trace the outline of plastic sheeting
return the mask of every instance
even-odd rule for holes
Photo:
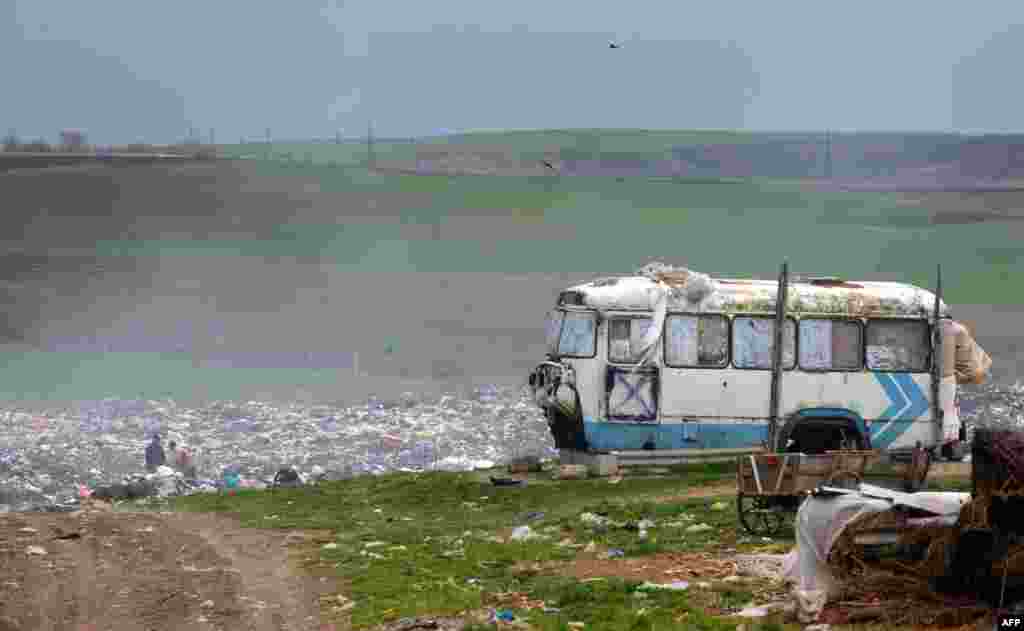
[[[986,380],[992,364],[992,360],[984,350],[974,340],[965,326],[958,322],[947,320],[943,322],[943,377],[955,377],[957,384],[982,384]]]
[[[841,533],[852,521],[861,517],[891,509],[894,505],[887,500],[871,498],[856,494],[831,497],[809,497],[800,506],[796,519],[797,561],[792,568],[792,577],[800,590],[807,592],[820,592],[832,595],[835,585],[831,572],[827,566],[828,554]]]
[[[959,416],[959,410],[956,402],[957,384],[954,376],[949,376],[942,379],[940,386],[939,395],[941,407],[943,411],[942,428],[942,442],[958,440],[961,427],[961,422]]]
[[[715,291],[716,283],[709,275],[695,272],[684,267],[674,266],[659,262],[651,262],[640,268],[637,273],[666,286],[674,298],[684,300],[692,304],[699,303]]]
[[[905,505],[941,516],[958,514],[962,506],[971,497],[965,493],[944,493],[938,492],[909,494],[885,491],[884,495],[890,499],[870,497],[862,493],[853,493],[835,496],[813,496],[806,499],[799,508],[796,521],[796,534],[797,546],[784,561],[784,576],[795,584],[794,588],[798,609],[805,621],[811,621],[830,598],[837,595],[837,584],[827,564],[828,555],[845,528],[861,517],[883,512]]]
[[[767,317],[753,317],[741,316],[733,319],[733,343],[734,363],[737,367],[750,368],[770,369],[772,365],[774,341],[774,319]],[[782,362],[784,368],[793,368],[795,361],[795,330],[793,320],[786,318],[783,329],[783,345]]]
[[[799,331],[799,350],[801,367],[812,369],[832,369],[832,347],[833,321],[828,319],[807,319],[800,322]]]

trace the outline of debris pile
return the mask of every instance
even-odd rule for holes
[[[1002,419],[981,424],[975,432],[972,454],[972,493],[921,493],[907,494],[861,484],[858,490],[837,490],[808,499],[799,511],[797,531],[798,547],[790,561],[795,567],[796,595],[809,602],[815,596],[814,605],[802,608],[806,621],[852,622],[870,614],[893,624],[962,622],[964,613],[1024,601],[1024,530],[1019,517],[1024,508],[1024,429]],[[875,602],[870,609],[857,609],[855,600],[861,602],[871,593],[903,594],[908,602]]]
[[[489,467],[528,455],[545,458],[555,453],[546,421],[524,390],[489,388],[468,397],[417,397],[409,392],[394,400],[372,399],[356,405],[273,404],[264,402],[219,402],[193,408],[170,401],[108,400],[68,408],[38,412],[21,409],[0,409],[0,512],[24,510],[60,510],[76,504],[82,484],[89,490],[123,484],[113,492],[130,493],[141,491],[144,482],[159,489],[155,493],[207,491],[224,485],[224,471],[234,472],[241,487],[272,483],[275,474],[285,465],[304,473],[316,470],[317,477],[336,478],[393,471],[460,470]],[[193,454],[197,480],[190,481],[158,475],[142,476],[144,447],[155,432],[188,447]]]
[[[985,427],[1010,429],[1015,428],[1024,428],[1024,383],[1018,381],[1013,384],[1004,384],[993,381],[982,385],[968,385],[959,387],[960,420],[967,423],[967,437],[969,441],[973,440],[974,430]]]
[[[669,291],[674,298],[683,300],[690,303],[699,303],[707,296],[714,292],[716,286],[714,281],[709,275],[695,272],[683,267],[669,265],[661,262],[653,261],[641,267],[637,272],[639,276],[644,276],[669,287]]]

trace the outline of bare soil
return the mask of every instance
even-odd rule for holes
[[[693,581],[716,581],[735,575],[737,570],[735,562],[710,553],[663,553],[650,556],[616,559],[586,558],[582,555],[570,564],[563,567],[560,573],[583,580],[601,577],[618,577],[640,581],[649,581],[653,583],[667,583],[678,580]]]
[[[318,534],[243,528],[227,516],[186,513],[122,513],[88,510],[67,514],[15,513],[0,516],[0,631],[148,631],[152,630],[227,631],[309,631],[327,629],[320,617],[320,598],[337,595],[339,585],[325,573],[299,569],[298,550]]]

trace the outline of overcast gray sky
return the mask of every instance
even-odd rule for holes
[[[379,135],[420,135],[443,129],[585,127],[904,130],[1020,131],[1023,89],[1017,68],[1024,57],[1024,3],[1014,0],[968,3],[961,0],[761,1],[720,0],[716,2],[559,0],[501,2],[474,0],[296,0],[290,3],[267,0],[117,0],[0,0],[0,129],[15,128],[21,136],[55,138],[60,127],[82,127],[94,141],[170,141],[182,137],[189,126],[216,130],[219,142],[262,136],[269,126],[276,138],[362,135],[371,117]],[[623,42],[620,50],[609,50],[609,39]]]

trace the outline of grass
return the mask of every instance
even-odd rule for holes
[[[667,553],[708,553],[723,559],[734,553],[783,553],[795,545],[791,535],[768,540],[751,536],[737,527],[733,494],[689,498],[688,491],[713,485],[726,486],[733,480],[733,463],[670,466],[658,475],[629,475],[616,485],[602,478],[568,482],[553,481],[548,474],[535,474],[524,487],[494,487],[485,472],[396,473],[273,492],[243,490],[234,495],[197,495],[173,500],[173,509],[230,512],[248,527],[316,530],[328,533],[304,550],[307,570],[336,572],[355,606],[345,614],[326,606],[323,613],[343,627],[364,630],[385,622],[420,616],[448,616],[477,621],[467,629],[494,629],[480,618],[490,611],[508,610],[516,619],[542,631],[566,631],[574,621],[593,631],[677,629],[716,630],[782,630],[800,627],[784,624],[779,614],[755,622],[728,616],[748,604],[767,602],[782,595],[779,583],[752,579],[737,583],[714,581],[682,591],[642,590],[640,581],[616,577],[576,579],[567,568],[617,548],[627,561]],[[930,480],[929,490],[965,490],[969,480],[939,478]],[[518,541],[508,538],[514,528],[527,525],[537,538]],[[633,525],[646,518],[656,522],[642,542]],[[585,512],[605,517],[604,526],[580,519]],[[707,523],[709,530],[688,533],[687,526]],[[849,631],[880,628],[861,625],[841,627]]]
[[[232,512],[247,526],[331,531],[332,546],[317,549],[312,565],[331,567],[345,580],[346,595],[357,603],[350,613],[354,628],[367,628],[382,621],[421,615],[454,615],[501,606],[493,601],[496,594],[515,592],[546,603],[556,611],[513,609],[513,614],[541,630],[565,629],[568,622],[578,621],[595,630],[662,629],[684,621],[694,629],[734,629],[737,622],[703,613],[709,601],[721,608],[739,607],[751,601],[753,594],[733,585],[718,585],[711,601],[693,592],[657,591],[638,597],[639,582],[613,578],[583,582],[549,570],[570,563],[581,546],[593,541],[600,549],[620,548],[628,559],[666,552],[764,549],[764,542],[737,533],[731,498],[701,498],[671,503],[656,503],[654,498],[682,494],[686,489],[731,480],[731,464],[677,467],[665,477],[628,477],[614,486],[606,478],[562,483],[538,477],[525,487],[494,487],[480,472],[401,474],[363,477],[316,487],[274,492],[242,491],[235,496],[199,495],[176,500],[177,509]],[[636,532],[623,527],[593,528],[579,519],[582,512],[604,513],[613,523],[655,519],[648,541],[639,541]],[[545,539],[499,542],[522,524]],[[687,534],[686,524],[708,523],[712,530]],[[728,503],[722,511],[711,508],[720,499]],[[538,564],[547,570],[536,571],[523,564]],[[576,547],[558,544],[573,541]]]

